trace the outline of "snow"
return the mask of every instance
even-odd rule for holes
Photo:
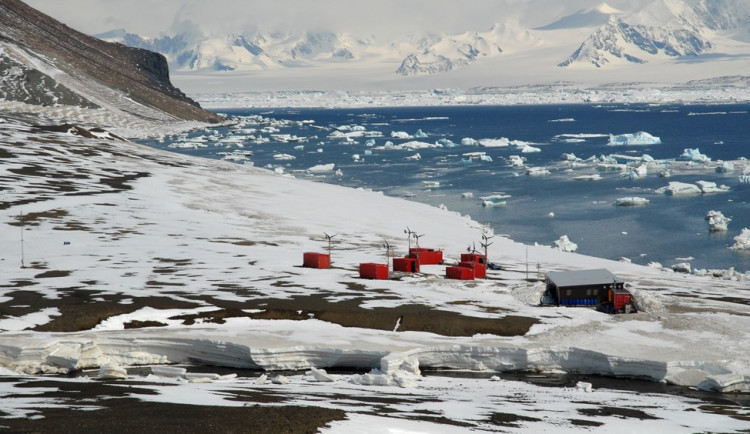
[[[617,135],[610,135],[609,138],[608,145],[615,146],[652,145],[661,144],[661,139],[643,131],[640,131],[633,134],[629,133]]]
[[[56,150],[47,158],[31,127],[11,126],[3,129],[2,149],[15,156],[3,169],[19,164],[59,165],[57,158],[66,157],[66,169],[93,171],[95,179],[77,179],[75,186],[83,191],[100,191],[99,178],[114,170],[149,174],[128,184],[133,188],[101,195],[62,195],[43,193],[43,200],[0,210],[0,221],[15,222],[20,210],[27,214],[64,210],[68,214],[57,221],[42,219],[24,232],[26,261],[70,274],[38,279],[39,269],[22,268],[18,227],[8,225],[0,234],[4,248],[0,274],[6,278],[1,297],[10,297],[18,290],[12,282],[27,281],[37,283],[25,288],[51,300],[65,296],[58,289],[78,287],[89,281],[104,296],[128,306],[140,298],[165,297],[196,304],[178,309],[143,308],[107,318],[94,328],[77,332],[44,333],[29,330],[53,320],[61,311],[52,309],[0,319],[0,365],[4,372],[34,375],[95,368],[105,378],[144,382],[145,377],[123,374],[123,367],[152,366],[151,377],[170,386],[144,385],[157,391],[137,399],[222,405],[239,405],[225,397],[227,389],[273,391],[303,403],[347,408],[348,420],[332,424],[330,432],[361,431],[363,418],[380,422],[373,430],[389,427],[438,432],[446,426],[439,423],[365,415],[342,403],[360,396],[427,397],[426,401],[402,403],[407,410],[429,407],[446,418],[477,423],[501,403],[520,415],[537,411],[549,420],[524,423],[523,429],[574,428],[560,415],[594,405],[581,403],[582,396],[615,406],[652,404],[661,421],[629,421],[629,426],[700,430],[742,426],[738,420],[700,411],[692,418],[693,401],[683,397],[641,394],[584,387],[570,389],[541,387],[521,382],[475,378],[437,378],[419,374],[429,369],[456,369],[499,374],[512,370],[644,378],[722,390],[742,390],[750,372],[745,351],[750,339],[750,313],[746,304],[715,300],[715,287],[720,284],[722,297],[747,300],[746,284],[736,275],[720,280],[562,252],[547,246],[525,246],[504,237],[495,237],[490,253],[504,269],[489,271],[492,278],[467,284],[442,279],[444,266],[426,266],[421,276],[370,283],[357,278],[356,265],[382,257],[383,238],[405,250],[404,226],[416,227],[452,261],[488,228],[467,217],[433,207],[365,191],[296,179],[258,168],[164,153],[129,143],[98,145],[79,137],[65,137],[65,146],[45,143]],[[302,320],[268,320],[237,316],[220,323],[201,320],[202,315],[228,303],[244,303],[256,298],[288,300],[303,295],[334,301],[355,300],[365,308],[391,308],[414,303],[471,317],[502,319],[508,314],[538,319],[527,334],[516,336],[477,335],[456,337],[407,330],[408,319],[394,332],[395,320],[382,329],[342,326],[313,317]],[[522,271],[531,262],[549,270],[607,268],[630,284],[641,313],[614,317],[589,309],[537,306],[543,284],[530,283]],[[265,381],[200,373],[188,375],[177,363],[269,370]],[[302,252],[325,249],[324,233],[336,234],[331,270],[299,268]],[[12,201],[37,196],[37,179],[2,179]],[[4,407],[20,413],[31,411],[0,386]],[[133,320],[155,320],[164,327],[125,328]],[[56,228],[70,221],[90,228],[62,233]],[[358,368],[367,374],[335,375],[334,367]],[[750,245],[750,230],[743,229],[738,245]],[[193,313],[198,319],[191,325],[174,318]],[[518,393],[529,398],[529,406],[511,402]],[[568,251],[574,244],[565,236],[557,241]],[[86,157],[72,150],[96,150],[96,155]],[[325,403],[313,397],[320,392],[332,398]],[[300,374],[275,375],[279,370],[299,370]],[[439,187],[439,181],[426,181],[425,187]]]

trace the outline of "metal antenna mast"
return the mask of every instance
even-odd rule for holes
[[[408,225],[404,231],[405,234],[407,234],[408,246],[409,250],[411,250],[411,239],[414,233],[415,232],[411,231]]]
[[[414,232],[412,232],[413,237],[416,239],[416,247],[419,248],[419,239],[425,235],[426,234],[418,234]]]
[[[330,259],[332,248],[332,239],[338,234],[330,235],[324,232],[326,239],[327,237],[328,244],[327,251],[328,249],[329,261]]]
[[[383,248],[384,246],[386,249],[386,264],[389,268],[390,264],[390,253],[391,247],[388,241],[386,240],[384,240]]]
[[[483,243],[482,241],[480,244],[484,249],[485,262],[486,260],[488,264],[489,263],[488,254],[488,247],[494,243],[488,241],[491,239],[495,237],[489,237],[484,234],[482,234]]]

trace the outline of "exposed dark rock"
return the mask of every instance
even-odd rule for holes
[[[19,0],[3,0],[0,4],[0,42],[10,43],[31,54],[35,54],[40,60],[47,61],[76,79],[83,81],[91,80],[120,92],[136,102],[185,120],[216,121],[220,119],[218,115],[204,110],[196,103],[171,84],[166,60],[163,55],[145,50],[114,43],[109,43],[81,33],[28,6]]]

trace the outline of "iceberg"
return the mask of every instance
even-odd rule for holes
[[[639,197],[623,197],[615,200],[614,205],[617,206],[641,206],[649,204],[649,200],[645,198]]]
[[[627,134],[614,135],[610,134],[608,145],[613,146],[636,145],[652,145],[661,144],[661,139],[648,133],[643,131],[640,131],[633,134],[625,133]]]
[[[520,168],[524,166],[526,159],[527,158],[516,155],[512,155],[508,157],[508,161],[511,166]]]
[[[720,165],[716,167],[715,171],[718,173],[722,173],[733,172],[736,170],[734,163],[730,162],[721,162],[721,164]]]
[[[487,138],[479,140],[479,145],[483,147],[506,147],[510,145],[509,139],[503,137],[498,139],[491,139]]]
[[[536,153],[541,152],[541,148],[535,147],[528,145],[519,145],[518,150],[522,153]]]
[[[573,177],[574,180],[583,181],[598,181],[602,179],[601,175],[597,174],[593,174],[591,175],[582,175]]]
[[[461,145],[466,146],[478,146],[479,144],[480,143],[476,140],[472,138],[463,138],[461,141]]]
[[[678,160],[696,162],[703,163],[707,163],[711,161],[711,158],[703,154],[701,154],[698,148],[693,149],[687,148],[683,150],[683,152],[678,158]]]
[[[734,241],[733,245],[728,248],[732,250],[737,250],[750,251],[750,229],[744,227],[739,235],[734,237]]]
[[[543,167],[532,167],[528,169],[527,168],[526,174],[530,176],[545,176],[550,174],[551,172],[547,169]]]
[[[294,160],[297,158],[294,156],[289,154],[285,154],[281,153],[283,154],[274,154],[273,156],[274,160],[281,161],[289,161]]]
[[[414,154],[415,155],[405,157],[404,159],[410,161],[417,161],[421,160],[422,156],[418,153]]]
[[[480,197],[482,202],[482,206],[487,207],[498,207],[505,206],[507,203],[506,199],[510,198],[512,195],[504,194],[495,194],[497,195],[492,195]]]
[[[710,210],[706,216],[706,220],[708,221],[711,232],[723,231],[727,231],[729,222],[731,222],[732,219],[725,216],[720,211]]]
[[[413,137],[406,132],[402,131],[391,131],[390,136],[392,137],[390,138],[401,139],[410,139]]]
[[[557,240],[553,242],[553,247],[558,249],[564,252],[575,252],[578,248],[577,244],[570,241],[567,235],[563,235]]]
[[[717,186],[716,182],[705,181],[697,181],[696,184],[702,193],[714,193],[727,192],[731,189],[725,185]]]
[[[668,186],[656,190],[655,193],[660,194],[666,194],[676,196],[693,195],[697,195],[702,193],[701,189],[697,186],[693,184],[678,182],[670,182]]]
[[[418,129],[416,133],[414,135],[415,138],[426,138],[429,136],[420,129]]]
[[[328,163],[330,164],[326,164],[316,165],[311,167],[307,169],[309,173],[310,172],[315,173],[326,172],[330,172],[334,170],[335,164],[333,163]]]

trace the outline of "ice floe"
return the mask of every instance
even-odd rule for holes
[[[608,145],[613,146],[654,145],[661,144],[661,139],[648,133],[643,131],[641,131],[634,133],[630,133],[615,135],[610,134],[609,137]]]
[[[733,244],[728,249],[735,250],[741,250],[745,251],[750,250],[750,229],[746,228],[743,228],[739,235],[735,236]]]
[[[616,199],[614,203],[615,206],[639,206],[648,205],[650,201],[648,199],[641,197],[636,197],[632,196],[630,197],[624,197]]]

